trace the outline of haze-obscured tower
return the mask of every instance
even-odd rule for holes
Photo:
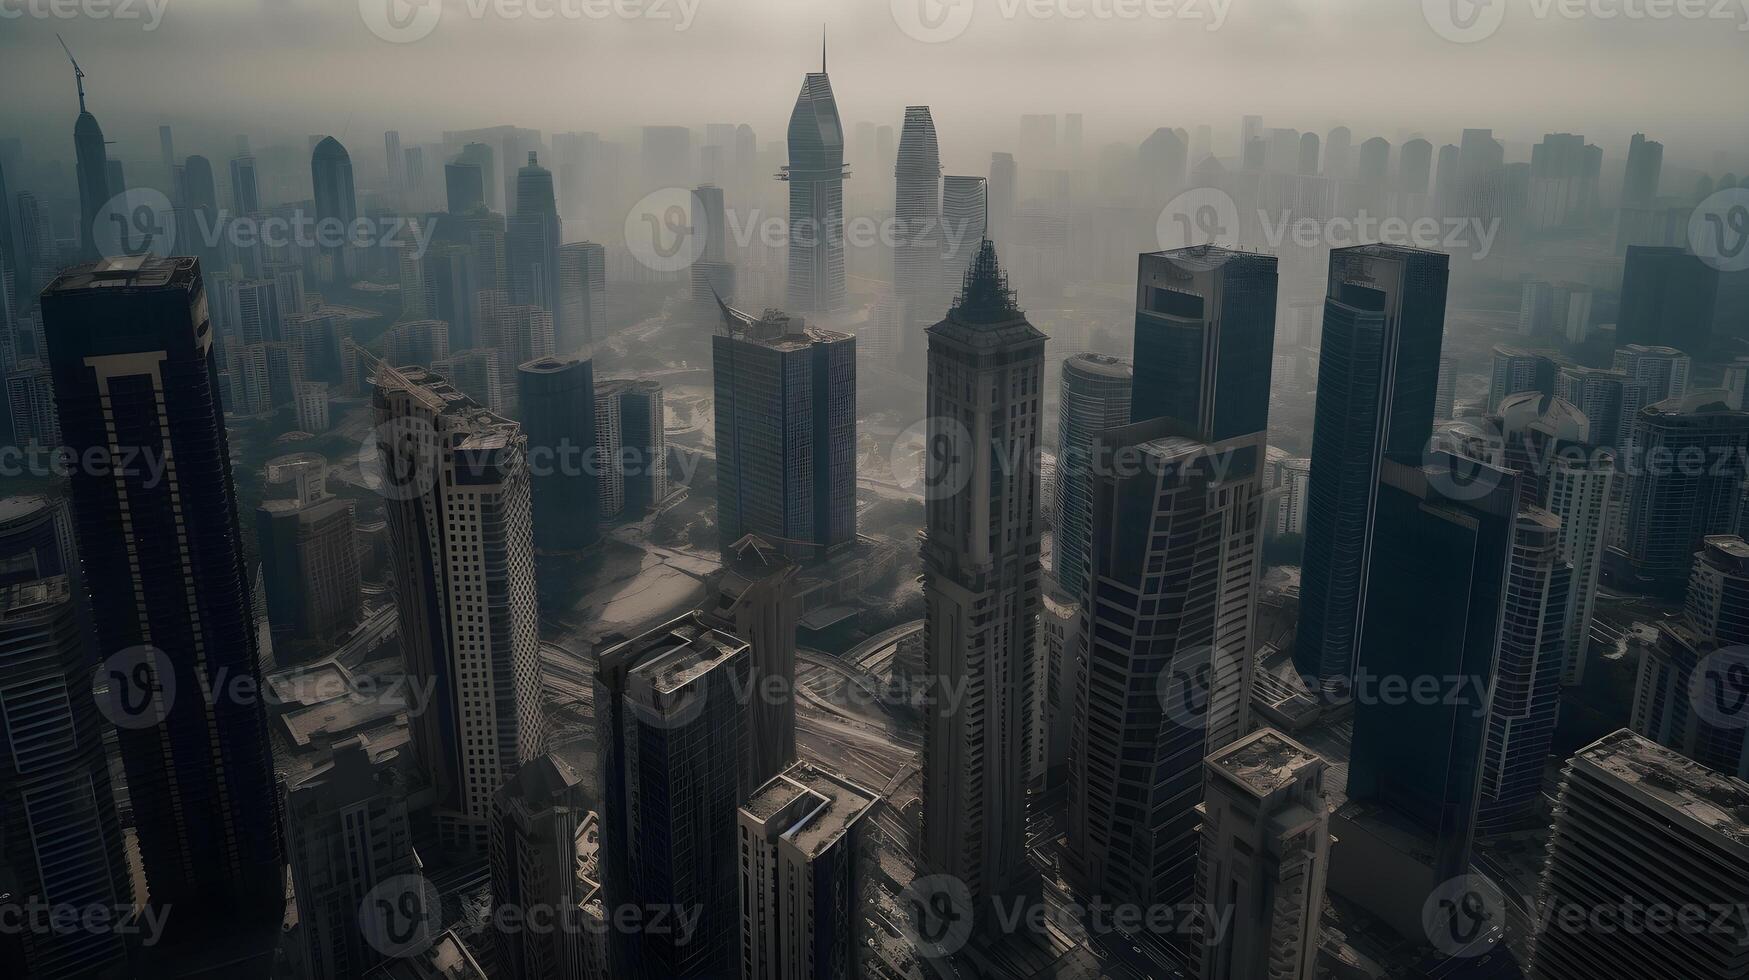
[[[531,477],[532,518],[536,536],[543,550],[568,551],[586,547],[599,540],[599,461],[597,450],[593,364],[590,359],[573,355],[538,359],[521,365],[518,371],[520,412],[530,451],[542,461]]]
[[[930,447],[925,487],[926,525],[922,551],[925,606],[925,674],[944,691],[964,692],[956,711],[940,703],[927,708],[923,761],[923,825],[917,860],[923,873],[952,874],[965,883],[975,901],[1021,888],[1030,868],[1024,853],[1035,686],[1033,664],[1041,600],[1039,452],[1045,335],[1025,319],[986,239],[964,280],[962,292],[944,320],[929,329],[928,413]]]
[[[843,130],[826,68],[823,45],[821,72],[807,74],[787,128],[790,162],[780,177],[789,184],[788,307],[799,312],[836,312],[846,305],[846,282],[844,240],[843,183],[846,176]]]

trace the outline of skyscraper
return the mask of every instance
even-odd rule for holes
[[[798,312],[836,312],[846,304],[844,237],[843,182],[846,175],[843,131],[826,67],[823,45],[821,72],[807,74],[791,117],[788,130],[789,165],[785,167],[781,178],[789,184],[789,253],[787,307]]]
[[[749,659],[747,644],[711,628],[694,612],[599,653],[595,693],[603,799],[601,814],[603,884],[605,907],[676,908],[697,916],[694,929],[616,931],[611,935],[614,976],[638,980],[683,980],[718,977],[734,957],[739,916],[734,897],[739,889],[736,820],[747,741],[747,716],[737,692],[747,690]]]
[[[437,796],[437,827],[444,844],[484,854],[487,850],[493,793],[522,765],[542,753],[546,734],[540,711],[540,672],[527,440],[519,427],[482,409],[442,379],[419,369],[396,369],[383,364],[376,368],[375,414],[382,492],[390,530],[401,640],[410,679],[432,685],[432,705],[412,721],[414,746]]]
[[[1024,852],[1034,693],[1033,660],[1041,595],[1039,472],[1033,463],[1040,448],[1044,334],[1028,323],[998,266],[994,248],[986,239],[965,278],[961,294],[944,319],[929,330],[928,412],[930,445],[946,448],[929,456],[923,560],[926,676],[941,689],[926,713],[922,795],[924,814],[917,861],[924,873],[952,874],[964,882],[975,900],[1008,893],[1021,885],[1029,867]],[[963,689],[965,697],[953,712],[939,694]]]
[[[1648,140],[1645,135],[1636,133],[1631,139],[1622,190],[1621,203],[1622,208],[1647,207],[1655,202],[1660,181],[1663,152],[1663,145],[1659,142]]]
[[[322,139],[312,151],[311,168],[317,222],[332,226],[335,221],[344,226],[347,239],[351,239],[350,227],[358,216],[354,177],[349,154],[337,140],[330,136]],[[348,275],[346,246],[326,247],[324,251],[330,263],[324,270],[329,281],[338,282]]]
[[[739,879],[742,980],[849,980],[862,975],[863,890],[871,858],[863,829],[880,803],[879,794],[818,766],[801,762],[759,786],[737,812],[738,848],[742,858]]]
[[[555,344],[559,354],[581,353],[592,343],[606,338],[608,330],[605,288],[606,279],[605,247],[593,242],[574,242],[560,246],[558,252],[558,296],[559,310],[555,311]]]
[[[1518,830],[1539,820],[1544,770],[1555,733],[1568,650],[1569,613],[1572,608],[1573,568],[1561,555],[1561,521],[1556,515],[1539,507],[1520,508],[1515,522],[1502,617],[1500,621],[1481,770],[1482,783],[1476,824],[1482,831]]]
[[[1488,686],[1493,676],[1518,504],[1517,476],[1514,472],[1434,452],[1425,463],[1385,459],[1377,475],[1374,538],[1365,584],[1367,595],[1358,641],[1360,665],[1369,690],[1383,678],[1439,678],[1443,696],[1433,699],[1356,695],[1347,791],[1350,801],[1383,806],[1401,816],[1423,852],[1427,887],[1467,873],[1477,814],[1488,711]],[[1460,465],[1481,474],[1460,500],[1444,493]],[[1314,491],[1319,459],[1314,455]]]
[[[80,112],[75,124],[74,141],[81,224],[79,230],[80,260],[86,262],[94,261],[99,258],[100,224],[109,219],[102,213],[112,194],[109,177],[110,170],[104,135],[96,119],[87,109],[84,85],[85,74],[74,61]]]
[[[943,178],[941,225],[941,268],[938,279],[943,289],[961,280],[975,257],[980,243],[988,237],[986,181],[983,177],[950,175]]]
[[[465,215],[485,206],[485,179],[483,167],[476,162],[464,162],[460,157],[455,161],[445,164],[444,170],[447,212],[453,215]]]
[[[794,582],[798,567],[783,557],[782,550],[755,535],[747,535],[730,548],[716,590],[716,601],[706,612],[716,626],[750,645],[750,691],[759,692],[749,699],[747,769],[742,781],[744,791],[751,792],[779,774],[796,759],[795,712],[795,686],[796,632],[802,604]]]
[[[233,212],[241,217],[260,213],[261,208],[257,183],[256,159],[246,152],[231,159],[229,164]]]
[[[1749,414],[1725,407],[1720,391],[1702,391],[1683,399],[1669,399],[1643,408],[1635,420],[1629,445],[1638,465],[1630,468],[1620,546],[1626,579],[1649,591],[1670,595],[1679,594],[1690,573],[1694,557],[1706,536],[1735,532],[1741,512],[1744,475],[1741,461],[1749,450]]]
[[[255,513],[256,536],[268,601],[268,614],[272,627],[286,639],[314,644],[338,639],[358,623],[361,612],[360,573],[355,535],[354,505],[348,500],[321,495],[311,499],[265,499]]]
[[[135,901],[103,745],[106,725],[91,694],[97,660],[88,642],[83,611],[70,578],[56,573],[0,585],[0,830],[0,863],[6,870],[8,901],[16,915],[26,902],[43,901],[72,910],[125,908]],[[49,980],[119,980],[132,975],[126,938],[118,931],[34,928],[17,920],[0,937],[0,966],[20,965],[20,975]]]
[[[590,359],[573,355],[533,360],[518,368],[520,412],[530,452],[540,465],[533,467],[531,486],[533,525],[542,548],[561,551],[585,548],[599,539],[599,461],[597,451],[593,365]]]
[[[578,833],[588,814],[585,804],[585,774],[556,754],[550,752],[525,765],[497,791],[491,849],[492,894],[496,905],[530,915],[551,915],[552,928],[545,928],[532,918],[526,928],[495,930],[499,957],[508,975],[531,980],[566,980],[576,945],[587,940],[581,929],[576,873]]]
[[[629,380],[619,394],[620,450],[624,464],[624,506],[627,514],[636,519],[642,519],[669,496],[668,459],[665,426],[665,398],[661,383],[650,377]]]
[[[1355,669],[1358,636],[1367,601],[1368,566],[1374,542],[1375,491],[1382,462],[1388,457],[1420,459],[1431,438],[1441,359],[1449,257],[1441,253],[1389,245],[1368,245],[1331,251],[1315,414],[1301,605],[1295,660],[1301,674],[1327,697],[1343,698]]]
[[[1093,533],[1090,466],[1094,439],[1100,431],[1124,425],[1130,422],[1133,372],[1130,363],[1107,355],[1091,353],[1073,356],[1062,363],[1059,405],[1056,496],[1046,503],[1053,507],[1054,525],[1053,573],[1061,590],[1078,601],[1083,589],[1088,548]]]
[[[1536,911],[1538,921],[1565,924],[1542,930],[1535,944],[1528,974],[1541,980],[1587,980],[1600,976],[1749,977],[1749,957],[1741,938],[1741,910],[1749,900],[1749,788],[1623,729],[1603,738],[1572,756],[1565,770]],[[1673,909],[1679,914],[1675,927],[1623,927],[1611,914],[1616,910]],[[1693,924],[1693,910],[1710,910],[1707,923]],[[1607,903],[1605,919],[1598,918],[1599,903]]]
[[[561,277],[560,260],[562,233],[551,172],[539,165],[535,152],[529,152],[527,165],[518,171],[516,179],[517,197],[516,210],[509,220],[506,245],[509,297],[512,304],[534,306],[553,314],[555,338],[569,335],[569,327],[561,320],[566,306],[560,300]],[[571,349],[581,349],[580,343]]]
[[[1072,866],[1089,892],[1147,906],[1187,903],[1193,897],[1198,839],[1196,807],[1204,757],[1244,734],[1251,669],[1248,650],[1260,521],[1259,469],[1264,451],[1262,432],[1209,443],[1178,419],[1163,417],[1103,432],[1096,439],[1092,466],[1093,534],[1081,602],[1087,621],[1081,632],[1069,766],[1068,835]]]
[[[904,302],[908,320],[900,339],[905,353],[921,352],[926,345],[921,333],[927,311],[937,303],[942,287],[942,209],[941,168],[936,131],[929,106],[907,106],[897,155],[893,253],[893,281],[896,294]],[[913,364],[920,358],[912,357],[907,359]]]
[[[42,304],[63,437],[77,459],[90,451],[173,461],[161,478],[144,466],[106,471],[75,467],[70,478],[84,573],[95,602],[92,617],[101,655],[131,658],[110,677],[119,702],[118,739],[127,774],[139,846],[153,904],[175,907],[188,929],[225,937],[277,932],[284,902],[282,841],[266,717],[259,698],[218,697],[209,703],[199,692],[225,689],[225,678],[259,679],[259,661],[215,358],[198,261],[135,257],[79,267],[60,276],[43,293]],[[126,678],[157,677],[154,686],[139,691]]]
[[[727,548],[749,532],[764,537],[796,557],[819,557],[854,542],[856,534],[855,337],[807,325],[801,320],[774,311],[758,319],[722,305],[722,331],[712,336],[720,546]]]
[[[1205,762],[1198,883],[1199,907],[1234,912],[1231,923],[1217,930],[1211,921],[1201,949],[1201,979],[1215,980],[1311,980],[1316,974],[1330,845],[1325,789],[1326,761],[1296,741],[1265,728],[1211,755]]]
[[[1616,341],[1618,346],[1638,345],[1671,347],[1694,356],[1707,356],[1714,346],[1713,325],[1720,282],[1720,271],[1681,247],[1632,245],[1627,248],[1620,293]]]
[[[0,498],[0,586],[25,583],[64,575],[70,578],[76,599],[81,590],[71,517],[64,500],[40,495],[21,495]]]

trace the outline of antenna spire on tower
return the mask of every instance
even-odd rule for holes
[[[822,65],[821,74],[827,74],[827,30],[825,24],[822,27]]]
[[[75,70],[77,88],[81,114],[86,111],[85,91],[83,85],[85,74],[60,35],[57,32],[57,38],[67,55]]]

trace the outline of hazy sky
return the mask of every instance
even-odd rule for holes
[[[33,156],[70,155],[70,128],[76,107],[70,70],[53,36],[61,31],[89,73],[90,103],[124,158],[155,159],[158,123],[297,138],[310,133],[344,133],[377,145],[385,128],[399,128],[408,143],[435,138],[442,129],[510,123],[552,132],[659,123],[749,122],[763,142],[778,138],[803,73],[817,66],[821,25],[831,35],[831,72],[845,120],[899,124],[906,103],[933,105],[948,168],[976,166],[991,147],[1012,144],[1018,113],[1085,112],[1090,147],[1116,138],[1133,143],[1157,126],[1215,125],[1218,149],[1231,140],[1241,112],[1261,113],[1266,125],[1323,131],[1338,123],[1393,140],[1413,128],[1445,143],[1463,126],[1491,127],[1509,141],[1532,141],[1549,130],[1583,132],[1616,159],[1636,129],[1666,141],[1671,162],[1707,165],[1714,149],[1749,152],[1744,93],[1749,90],[1748,0],[1490,0],[1285,0],[957,0],[708,0],[445,0],[435,22],[409,7],[412,42],[390,43],[366,26],[402,0],[0,0],[0,135],[24,134]],[[1473,43],[1454,43],[1453,14],[1480,17]],[[180,138],[178,152],[229,152]],[[105,11],[107,16],[54,17],[54,9]],[[55,138],[69,143],[64,151],[38,144]]]

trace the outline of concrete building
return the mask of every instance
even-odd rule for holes
[[[268,499],[255,512],[256,537],[268,602],[268,616],[276,635],[286,640],[315,646],[338,640],[358,624],[361,614],[361,576],[356,541],[354,504],[349,500],[319,494],[313,499]]]
[[[577,840],[586,816],[584,801],[585,775],[556,754],[547,753],[524,766],[496,792],[490,857],[493,901],[500,907],[517,911],[529,927],[495,932],[499,962],[508,975],[525,980],[574,980],[569,970],[578,957],[573,945],[588,941],[579,912]],[[552,922],[555,928],[537,928],[540,921]]]
[[[1557,804],[1554,830],[1542,876],[1537,914],[1554,925],[1537,936],[1528,972],[1538,980],[1587,980],[1600,976],[1705,977],[1734,980],[1749,976],[1749,948],[1741,941],[1741,911],[1749,896],[1749,784],[1721,775],[1624,729],[1591,744],[1569,759]],[[1709,910],[1697,925],[1691,916],[1671,927],[1625,927],[1616,920],[1616,909]],[[1722,921],[1717,910],[1734,910]]]
[[[558,353],[569,354],[582,352],[591,344],[605,338],[609,332],[606,304],[605,247],[593,242],[574,242],[559,247],[559,310],[556,319],[559,324],[555,344]]]
[[[1217,931],[1210,922],[1199,952],[1201,980],[1312,980],[1316,975],[1331,840],[1324,784],[1328,763],[1309,749],[1271,729],[1261,729],[1211,755],[1204,764],[1203,803],[1197,808],[1202,820],[1197,894],[1200,907],[1233,913],[1225,929]]]
[[[698,916],[693,930],[611,932],[613,976],[633,980],[685,980],[720,977],[735,955],[739,917],[733,897],[738,890],[735,814],[741,798],[739,782],[748,749],[746,713],[737,696],[749,680],[750,656],[747,644],[712,627],[694,612],[601,652],[596,665],[595,698],[603,792],[601,861],[605,907],[671,907]]]
[[[881,803],[881,796],[821,767],[801,762],[759,786],[737,812],[740,883],[741,977],[745,980],[853,980],[861,975],[864,890],[871,858],[861,830]]]
[[[974,901],[1010,893],[1032,872],[1024,851],[1034,709],[1034,661],[1042,588],[1039,477],[1034,461],[1040,449],[1045,335],[1026,320],[997,263],[994,247],[985,240],[955,306],[929,332],[928,408],[930,445],[946,444],[945,455],[930,455],[922,561],[925,608],[925,674],[930,684],[966,694],[957,711],[928,708],[922,764],[924,821],[918,851],[920,874],[953,874],[965,883]]]
[[[539,635],[526,438],[517,425],[487,412],[440,378],[418,369],[399,370],[383,365],[376,370],[375,415],[385,508],[390,528],[400,634],[409,678],[432,685],[433,706],[412,720],[414,744],[436,794],[438,831],[445,845],[482,854],[488,849],[493,793],[523,765],[543,753],[546,724],[540,713]]]
[[[716,588],[715,601],[705,612],[717,627],[749,644],[752,695],[748,700],[748,739],[747,770],[742,780],[743,792],[751,792],[779,774],[796,760],[795,717],[795,669],[797,624],[801,614],[801,601],[793,580],[799,567],[785,558],[779,548],[751,534],[732,546]]]

